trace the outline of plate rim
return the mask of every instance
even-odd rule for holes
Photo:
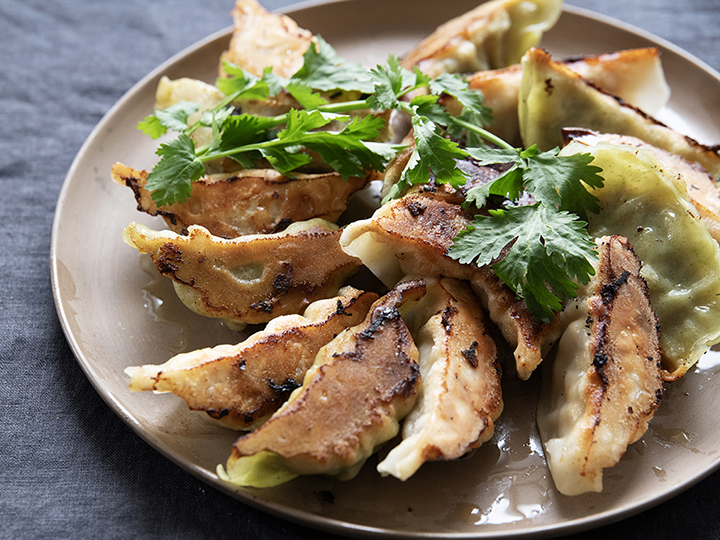
[[[196,464],[188,462],[177,456],[139,423],[108,389],[101,385],[70,326],[62,295],[58,253],[58,247],[63,210],[72,179],[77,173],[83,158],[95,139],[110,122],[116,111],[124,106],[148,82],[161,75],[177,62],[217,40],[228,39],[233,29],[232,25],[218,30],[175,53],[136,82],[112,105],[91,131],[77,152],[65,176],[55,208],[51,233],[50,254],[51,288],[56,311],[65,337],[77,362],[95,390],[110,408],[144,441],[166,458],[196,478],[231,497],[260,511],[315,529],[357,537],[380,536],[391,538],[443,538],[462,539],[535,537],[566,535],[617,522],[656,506],[680,494],[720,469],[720,455],[712,466],[657,496],[629,506],[550,525],[534,525],[522,531],[462,532],[443,532],[403,531],[369,526],[324,516],[255,497],[250,490],[243,490],[227,484],[210,472]],[[649,41],[672,52],[712,77],[720,86],[720,72],[693,54],[668,40],[634,25],[590,9],[564,4],[563,12],[590,19]],[[291,15],[297,12],[334,4],[362,3],[366,0],[308,0],[290,5],[272,12]]]

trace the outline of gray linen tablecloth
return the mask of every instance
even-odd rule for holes
[[[255,510],[207,486],[159,454],[125,425],[98,396],[74,359],[57,318],[50,288],[49,252],[53,212],[66,173],[76,153],[101,117],[134,83],[166,59],[205,36],[230,25],[231,0],[125,0],[113,2],[94,0],[1,0],[0,9],[0,210],[2,232],[0,249],[0,538],[171,538],[326,538],[330,537]],[[713,66],[720,69],[720,1],[711,0],[577,0],[571,3],[621,19],[671,41]],[[720,473],[715,473],[682,494],[629,519],[583,534],[583,538],[625,537],[663,539],[720,537]],[[279,9],[291,3],[284,0],[262,0],[268,8]]]

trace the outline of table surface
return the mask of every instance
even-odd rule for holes
[[[216,537],[305,539],[332,537],[257,511],[209,487],[157,453],[121,421],[100,398],[78,366],[61,329],[51,294],[49,255],[53,213],[65,175],[81,145],[104,114],[139,79],[169,57],[202,38],[230,25],[231,0],[124,0],[118,3],[95,0],[4,0],[0,5],[0,183],[0,214],[4,230],[0,246],[0,273],[3,277],[0,306],[0,538],[91,537],[195,538]],[[569,3],[618,18],[673,42],[720,70],[720,2],[714,0],[576,0]],[[720,537],[720,475],[718,471],[677,497],[633,517],[583,534],[583,538],[627,537],[663,539]],[[285,0],[261,0],[268,9],[281,9],[292,4]]]

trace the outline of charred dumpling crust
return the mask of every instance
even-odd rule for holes
[[[405,419],[402,431],[403,439],[378,466],[378,472],[405,480],[414,474],[424,462],[456,459],[490,439],[494,431],[494,424],[504,408],[500,383],[501,372],[495,343],[488,331],[488,321],[475,295],[465,282],[449,278],[427,280],[428,293],[408,316],[408,322],[419,350],[419,362],[422,379],[422,391],[416,405]],[[422,325],[419,329],[414,329],[414,323]]]
[[[126,372],[131,378],[129,386],[131,390],[171,392],[184,399],[190,409],[203,411],[223,425],[235,429],[249,429],[276,411],[301,383],[321,347],[329,342],[344,329],[359,324],[365,317],[371,304],[377,299],[377,294],[344,287],[336,298],[316,301],[306,309],[303,315],[288,315],[274,319],[263,329],[237,345],[221,345],[178,355],[161,365],[149,365],[127,368]]]
[[[391,286],[406,275],[445,276],[468,281],[509,344],[513,347],[518,375],[525,380],[540,363],[543,356],[561,333],[558,318],[548,324],[539,323],[535,320],[523,300],[519,299],[494,273],[490,268],[460,263],[448,256],[448,249],[456,235],[470,223],[471,216],[458,205],[444,200],[444,196],[434,197],[432,193],[411,194],[383,205],[370,219],[353,223],[346,227],[340,241],[345,251],[361,259],[387,286]]]
[[[556,358],[543,369],[543,389],[538,408],[538,422],[548,464],[558,491],[566,495],[576,495],[590,491],[602,491],[602,469],[617,464],[628,445],[642,437],[661,400],[663,392],[657,320],[651,306],[647,285],[640,275],[640,262],[625,237],[613,236],[599,239],[600,258],[596,274],[588,285],[586,294],[568,304],[563,313],[567,328],[559,344]]]
[[[112,169],[111,176],[116,183],[130,187],[133,191],[139,210],[148,214],[162,216],[169,228],[179,234],[187,234],[189,225],[200,225],[209,231],[212,235],[225,238],[233,238],[248,234],[268,234],[283,231],[290,223],[320,218],[334,223],[346,209],[348,198],[367,184],[368,178],[351,177],[346,181],[337,173],[305,174],[299,173],[290,178],[273,169],[256,169],[206,176],[193,183],[191,196],[187,201],[158,208],[145,186],[147,181],[147,171],[134,169],[116,162]]]
[[[302,312],[311,302],[334,296],[344,282],[360,265],[359,260],[344,253],[339,244],[340,231],[334,224],[318,219],[293,224],[281,233],[266,235],[249,235],[230,240],[214,237],[202,227],[190,225],[187,237],[167,231],[158,232],[133,222],[126,227],[123,236],[126,243],[151,256],[159,272],[173,280],[176,292],[183,303],[196,313],[237,323],[254,324],[265,323],[278,316]]]
[[[354,474],[379,444],[397,435],[400,420],[407,414],[415,402],[421,382],[417,349],[400,313],[401,309],[425,295],[425,281],[417,280],[402,284],[377,301],[362,324],[344,331],[320,350],[314,365],[307,374],[302,387],[294,392],[287,403],[261,427],[237,440],[227,464],[227,472],[231,482],[243,465],[243,456],[251,456],[268,451],[280,457],[283,467],[297,474]]]

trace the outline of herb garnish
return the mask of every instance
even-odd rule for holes
[[[601,168],[589,165],[593,158],[588,153],[559,157],[557,149],[541,153],[533,146],[525,150],[506,148],[501,149],[481,148],[466,149],[468,153],[482,165],[505,163],[513,164],[504,174],[487,184],[468,190],[465,204],[475,204],[479,209],[493,195],[516,201],[524,190],[529,192],[537,202],[531,205],[517,206],[509,205],[497,210],[489,210],[489,216],[477,216],[469,227],[460,233],[449,249],[450,256],[464,263],[490,264],[496,275],[521,297],[525,298],[528,307],[537,319],[548,322],[561,307],[562,296],[576,297],[577,282],[585,284],[595,272],[591,262],[597,259],[594,244],[586,229],[586,211],[597,213],[599,209],[598,201],[584,186],[602,187]],[[500,258],[509,245],[509,250]]]
[[[150,115],[137,125],[140,130],[156,139],[170,130],[180,132],[177,138],[158,147],[159,162],[148,175],[147,187],[158,206],[186,201],[192,190],[191,183],[205,175],[204,163],[227,156],[248,168],[260,157],[286,175],[311,162],[310,150],[344,177],[365,175],[369,169],[382,170],[401,148],[376,141],[386,123],[380,115],[350,116],[343,113],[366,110],[381,113],[394,109],[410,116],[416,144],[404,172],[385,200],[399,196],[411,185],[428,183],[432,173],[436,182],[458,187],[465,183],[466,176],[456,161],[473,157],[480,165],[513,164],[506,172],[492,182],[468,191],[465,204],[483,207],[489,197],[503,197],[506,203],[504,207],[476,217],[468,228],[460,233],[449,249],[450,256],[463,263],[490,264],[497,276],[525,301],[536,318],[548,322],[560,308],[563,296],[574,297],[578,282],[586,283],[594,272],[591,262],[598,257],[586,228],[587,211],[598,212],[598,201],[585,187],[602,187],[602,179],[589,154],[558,156],[558,150],[540,153],[536,148],[517,149],[483,129],[491,120],[491,112],[484,106],[481,93],[470,89],[462,76],[445,74],[433,79],[416,69],[411,72],[401,67],[399,59],[391,56],[386,64],[369,70],[345,61],[319,36],[304,55],[304,66],[290,78],[278,77],[269,68],[259,78],[232,64],[223,64],[230,78],[219,78],[215,84],[227,96],[214,108],[203,112],[199,120],[188,126],[188,117],[199,110],[198,104],[182,102]],[[235,114],[235,105],[247,100],[265,100],[285,90],[303,107],[275,117]],[[212,141],[197,149],[190,135],[201,126],[212,128]],[[461,114],[453,117],[439,101],[444,94],[454,97],[461,104]],[[323,93],[333,91],[353,92],[359,99],[330,103]],[[512,205],[525,190],[537,201],[525,206]],[[334,122],[343,126],[337,131],[326,130]],[[464,135],[465,148],[454,141]]]

